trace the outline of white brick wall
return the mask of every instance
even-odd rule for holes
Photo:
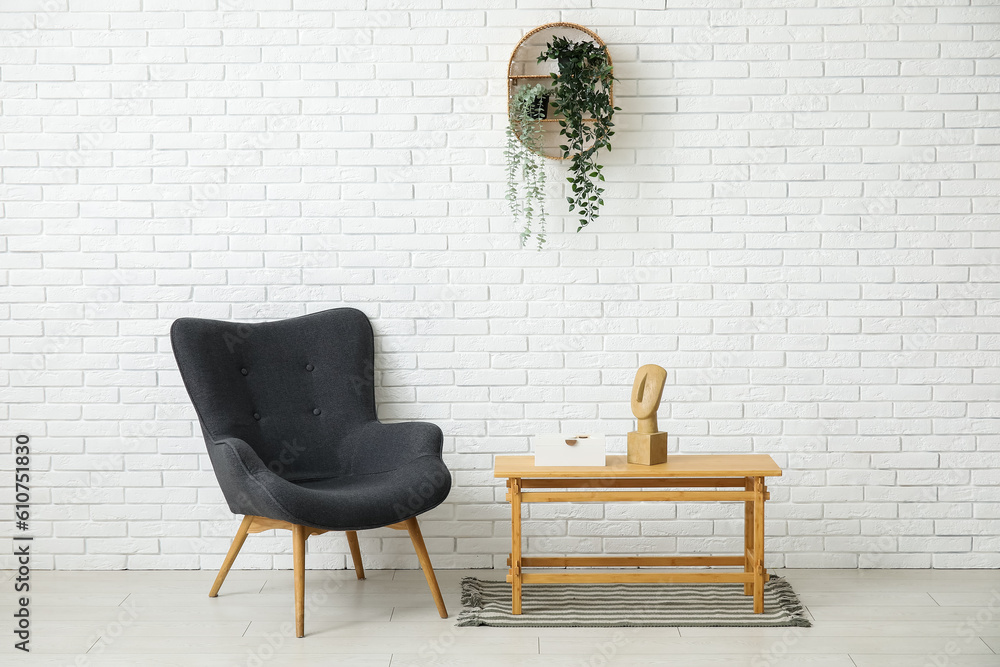
[[[501,0],[21,0],[0,4],[0,262],[0,416],[5,434],[29,433],[34,442],[36,566],[62,568],[216,568],[236,526],[221,498],[170,353],[167,328],[179,315],[261,321],[350,303],[369,313],[377,330],[381,418],[433,420],[442,426],[456,485],[449,502],[424,519],[424,531],[438,567],[501,565],[509,545],[503,494],[490,474],[493,454],[528,452],[528,435],[561,428],[606,430],[612,450],[623,452],[631,378],[637,365],[657,362],[670,372],[660,419],[671,434],[671,452],[770,452],[788,472],[773,484],[768,527],[772,566],[1000,567],[1000,224],[1000,7],[990,0],[929,2],[753,0],[688,0]],[[616,148],[607,158],[607,204],[600,220],[580,235],[560,204],[563,165],[552,165],[554,234],[548,251],[520,250],[502,199],[506,57],[525,30],[554,19],[585,23],[608,41],[619,78]],[[731,507],[532,506],[526,530],[528,550],[613,553],[736,550],[740,525]],[[362,539],[372,567],[416,564],[405,536],[381,529]],[[290,567],[289,538],[265,534],[246,543],[240,567]],[[347,547],[340,535],[311,540],[310,567],[344,567]],[[0,467],[10,473],[10,440],[0,441]]]

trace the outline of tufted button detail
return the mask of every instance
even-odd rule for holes
[[[312,410],[313,414],[314,415],[316,415],[317,416],[321,414],[321,410],[318,408],[316,408]]]
[[[259,421],[261,418],[260,414],[258,412],[254,412],[253,415],[253,417],[254,419]]]
[[[314,366],[311,364],[307,364],[304,369],[310,372],[314,370]]]
[[[244,367],[240,371],[243,376],[247,376],[248,374],[248,369]]]

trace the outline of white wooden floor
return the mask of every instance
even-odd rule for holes
[[[232,571],[217,599],[206,597],[215,573],[178,571],[33,572],[31,656],[13,650],[13,597],[10,572],[0,572],[0,665],[144,667],[352,665],[372,666],[443,665],[485,667],[523,665],[546,667],[623,665],[789,667],[1000,667],[1000,572],[939,570],[790,570],[776,573],[788,577],[815,620],[812,628],[746,629],[692,628],[612,629],[533,629],[455,628],[461,576],[502,579],[499,571],[437,571],[452,618],[439,619],[420,570],[369,571],[367,581],[357,582],[353,571],[311,571],[307,573],[306,639],[293,637],[292,577],[289,571]]]

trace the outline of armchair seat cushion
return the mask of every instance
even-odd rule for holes
[[[410,461],[395,469],[365,474],[355,474],[283,484],[273,491],[275,500],[304,524],[323,529],[340,531],[369,529],[397,523],[426,512],[443,502],[450,492],[451,480],[449,472],[440,456],[426,455]]]

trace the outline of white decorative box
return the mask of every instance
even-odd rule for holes
[[[605,434],[540,434],[533,439],[536,466],[605,466]]]

